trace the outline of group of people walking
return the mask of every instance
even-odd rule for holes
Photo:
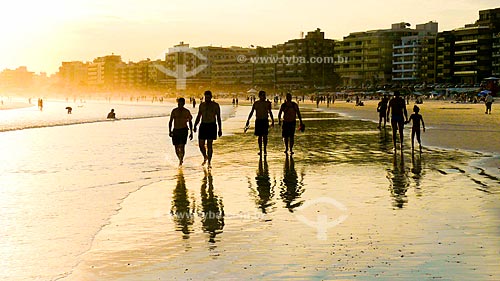
[[[384,96],[378,104],[377,108],[377,112],[379,112],[379,121],[378,128],[381,128],[381,124],[383,119],[385,129],[387,117],[391,116],[392,135],[394,148],[395,151],[397,149],[396,142],[398,133],[399,133],[400,147],[401,151],[403,151],[403,147],[404,133],[403,134],[404,125],[412,122],[411,138],[412,142],[412,152],[414,149],[414,140],[416,136],[420,151],[422,150],[420,134],[420,127],[422,126],[425,133],[425,124],[422,115],[419,113],[420,109],[416,104],[413,108],[413,114],[408,118],[405,100],[400,95],[399,91],[394,91],[394,97],[390,100]]]
[[[212,95],[211,91],[204,91],[204,101],[200,104],[197,116],[193,125],[191,112],[184,107],[185,103],[185,98],[178,98],[178,107],[173,109],[170,116],[169,127],[169,134],[175,147],[176,154],[179,160],[179,165],[182,165],[185,153],[185,146],[188,136],[191,141],[193,137],[193,132],[197,131],[198,124],[200,124],[198,134],[198,142],[200,151],[203,157],[203,165],[207,164],[210,168],[213,152],[213,141],[222,136],[222,126],[220,108],[219,104],[212,100]],[[259,155],[263,156],[267,155],[267,147],[269,127],[274,127],[274,120],[271,102],[267,100],[265,91],[259,91],[259,100],[254,103],[251,110],[246,123],[245,132],[249,127],[249,123],[255,111],[255,130],[254,134],[258,137],[259,151]],[[293,154],[294,137],[297,117],[300,123],[299,129],[303,131],[305,127],[297,103],[293,102],[291,94],[287,94],[285,102],[281,105],[278,117],[278,122],[282,129],[282,135],[285,145],[285,153]],[[272,123],[269,126],[269,117]]]

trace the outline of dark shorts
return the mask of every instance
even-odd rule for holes
[[[254,134],[257,136],[264,136],[268,135],[269,124],[268,119],[256,119],[255,122],[255,130]]]
[[[173,145],[177,145],[186,144],[187,142],[188,132],[188,128],[184,128],[180,129],[173,129],[172,134],[172,139]]]
[[[217,138],[217,125],[214,121],[214,123],[201,123],[199,129],[198,139],[203,140],[216,140]]]
[[[283,122],[282,127],[282,137],[290,137],[294,136],[295,132],[296,124],[296,122]]]
[[[394,115],[392,116],[391,117],[391,124],[393,127],[397,124],[400,129],[404,128],[404,116]]]

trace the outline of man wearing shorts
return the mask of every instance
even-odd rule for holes
[[[185,98],[178,98],[178,107],[173,109],[170,116],[169,127],[169,135],[172,139],[173,144],[175,147],[176,154],[179,160],[179,166],[183,165],[183,160],[185,153],[185,145],[187,141],[188,133],[188,123],[190,132],[189,137],[191,140],[193,136],[192,115],[188,109],[184,108],[185,102]],[[174,126],[172,131],[172,122]]]
[[[281,125],[281,116],[283,112],[282,136],[284,140],[285,144],[285,153],[288,153],[288,149],[290,148],[290,154],[293,154],[294,137],[296,124],[296,117],[298,116],[300,122],[300,126],[303,127],[303,124],[298,104],[292,101],[292,95],[289,93],[287,93],[285,102],[281,105],[280,110],[278,116],[279,125]]]
[[[389,102],[387,110],[387,118],[392,112],[391,119],[391,123],[393,134],[393,139],[394,151],[396,151],[396,131],[399,130],[400,142],[400,148],[403,152],[403,139],[404,141],[403,134],[404,124],[408,119],[406,105],[405,101],[400,96],[399,91],[394,91],[394,97]]]
[[[253,105],[246,124],[247,128],[254,111],[256,112],[255,129],[255,135],[258,136],[259,151],[259,155],[263,156],[262,155],[262,149],[264,146],[264,155],[268,155],[267,154],[268,131],[269,127],[268,117],[269,115],[272,121],[271,126],[274,127],[274,120],[273,118],[271,102],[266,100],[266,95],[265,91],[259,91],[259,101],[256,101]]]
[[[216,140],[218,136],[222,136],[222,128],[220,112],[220,107],[218,103],[212,101],[212,95],[211,91],[205,91],[204,95],[206,99],[200,105],[194,126],[194,130],[196,133],[197,124],[201,121],[199,129],[198,137],[199,141],[199,147],[202,154],[204,158],[202,165],[204,165],[208,162],[208,166],[211,167],[211,162],[213,151],[212,145],[214,140]]]

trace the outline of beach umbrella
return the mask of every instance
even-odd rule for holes
[[[258,92],[258,91],[252,88],[253,89],[248,90],[247,93],[254,93],[254,94]]]
[[[483,79],[485,80],[500,80],[500,78],[494,77],[489,77],[487,78]]]
[[[417,91],[418,92],[413,92],[413,95],[419,96],[424,95],[422,93]]]
[[[491,93],[492,92],[488,90],[485,90],[481,91],[479,94],[478,92],[478,96],[486,96],[486,95]]]

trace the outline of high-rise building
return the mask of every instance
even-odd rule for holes
[[[393,45],[393,75],[392,80],[404,84],[410,83],[433,82],[434,68],[434,50],[435,37],[438,31],[438,24],[435,22],[429,22],[429,23],[417,25],[416,30],[419,34],[401,37],[400,43]]]
[[[330,86],[335,83],[334,54],[335,41],[331,39],[325,39],[325,34],[319,28],[314,31],[308,32],[304,38],[290,40],[282,44],[276,45],[276,55],[279,61],[276,65],[276,76],[278,85],[284,87],[291,86],[306,85],[312,87],[321,87]]]
[[[88,69],[89,63],[84,63],[80,61],[71,61],[69,62],[62,62],[62,65],[59,67],[58,76],[60,86],[65,87],[75,88],[82,87],[86,87],[88,84]]]
[[[393,45],[401,45],[401,37],[417,35],[418,31],[409,28],[410,24],[404,22],[391,25],[391,29],[385,29],[351,33],[341,41],[337,42],[335,49],[336,56],[343,59],[343,63],[337,63],[334,70],[339,74],[344,86],[357,87],[372,87],[384,85],[392,82]]]
[[[113,89],[115,86],[115,73],[118,66],[122,63],[121,56],[112,54],[107,56],[95,58],[92,63],[89,64],[88,69],[88,85],[102,89]]]

